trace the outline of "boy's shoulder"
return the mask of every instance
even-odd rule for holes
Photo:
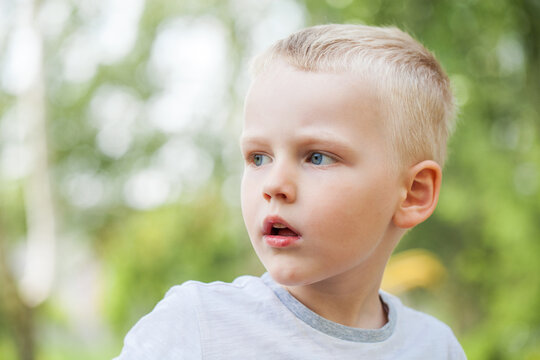
[[[233,291],[257,284],[262,282],[260,277],[249,275],[244,275],[236,278],[231,282],[218,281],[208,282],[203,282],[195,280],[189,280],[179,285],[176,285],[170,288],[168,292],[173,292],[178,291],[184,288],[190,288],[211,289],[215,290],[224,289],[228,289]]]
[[[386,303],[391,302],[399,316],[398,322],[399,326],[406,327],[409,331],[413,327],[421,330],[424,329],[436,329],[443,332],[452,332],[449,326],[435,317],[424,312],[419,311],[407,306],[396,296],[381,290],[380,292],[383,299]]]
[[[385,292],[381,290],[381,295],[386,303],[391,302],[396,310],[397,318],[396,325],[393,336],[398,339],[403,339],[406,343],[424,346],[432,346],[438,348],[438,350],[447,352],[454,355],[457,358],[465,358],[462,348],[450,327],[446,324],[435,317],[426,313],[411,308],[403,304],[398,297]]]
[[[197,281],[188,281],[182,284],[171,287],[163,298],[150,313],[142,317],[129,332],[124,341],[124,346],[121,353],[115,360],[156,359],[201,358],[203,351],[208,351],[204,343],[210,333],[225,326],[234,328],[235,313],[240,309],[247,313],[254,312],[248,304],[255,304],[256,297],[264,293],[265,288],[259,278],[251,276],[242,276],[230,283],[220,282],[204,283]]]
[[[209,301],[214,302],[235,302],[235,298],[241,297],[243,302],[247,302],[251,299],[261,301],[260,296],[266,294],[270,297],[271,293],[260,277],[245,275],[236,278],[231,282],[216,281],[207,283],[191,280],[187,281],[182,284],[171,287],[165,296],[164,300],[168,298],[175,299],[183,302],[188,301],[205,303]]]

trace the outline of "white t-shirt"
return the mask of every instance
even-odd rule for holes
[[[168,359],[341,359],[466,359],[464,352],[449,327],[433,317],[406,307],[396,297],[381,291],[380,295],[388,310],[389,321],[381,329],[362,329],[345,326],[325,319],[310,310],[272,280],[267,273],[261,277],[243,276],[230,283],[216,282],[208,284],[192,281],[171,288],[163,299],[152,312],[145,316],[130,330],[125,339],[123,349],[117,360]]]

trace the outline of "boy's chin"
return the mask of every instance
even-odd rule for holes
[[[304,286],[309,284],[312,282],[306,276],[299,271],[295,271],[294,269],[285,269],[281,268],[275,269],[267,269],[267,270],[274,281],[282,286],[289,287]]]

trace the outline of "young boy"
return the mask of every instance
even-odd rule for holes
[[[121,359],[465,359],[465,354],[450,329],[434,318],[406,307],[395,297],[379,290],[386,263],[397,243],[407,230],[427,219],[434,210],[438,199],[447,138],[453,120],[454,106],[448,78],[432,55],[408,35],[397,29],[350,25],[325,25],[305,29],[278,42],[254,61],[253,81],[246,100],[241,146],[245,161],[242,189],[242,212],[253,247],[268,272],[261,277],[242,276],[230,284],[219,282],[207,284],[191,281],[172,288],[151,313],[140,320],[126,337]]]

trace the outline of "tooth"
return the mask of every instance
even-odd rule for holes
[[[288,227],[280,223],[274,223],[273,226],[274,228],[281,229],[287,228]]]

